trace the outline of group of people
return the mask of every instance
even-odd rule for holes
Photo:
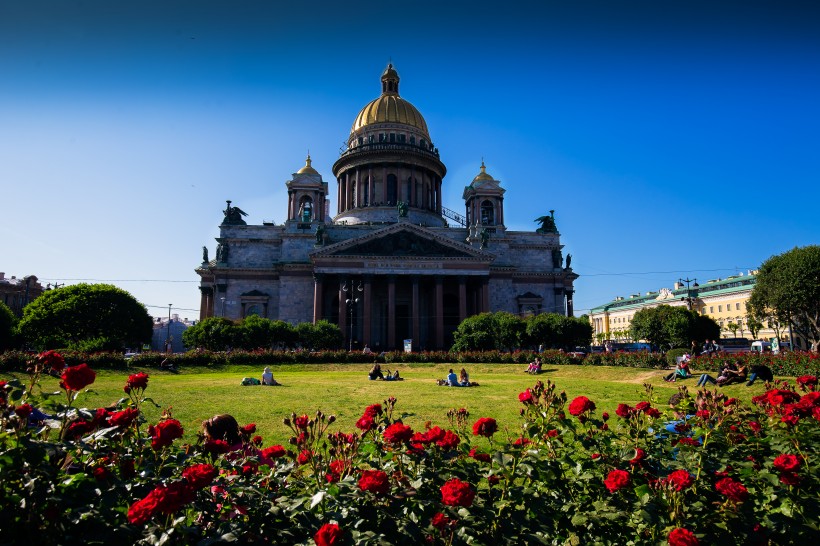
[[[706,355],[711,357],[718,353],[721,349],[720,345],[714,340],[706,340],[700,347],[694,339],[691,343],[690,352],[692,356]]]
[[[462,368],[458,377],[455,373],[453,369],[450,368],[446,379],[436,381],[439,386],[466,387],[478,386],[478,384],[469,380],[469,376],[465,368]]]
[[[533,362],[529,363],[528,367],[525,371],[528,373],[537,375],[541,373],[542,369],[542,362],[540,357],[536,357]]]
[[[368,373],[369,380],[376,380],[395,381],[402,380],[399,373],[398,369],[391,373],[389,369],[386,372],[386,374],[382,372],[380,364],[376,363],[371,369]]]

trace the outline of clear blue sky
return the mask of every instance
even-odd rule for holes
[[[170,302],[183,317],[198,317],[197,267],[204,244],[213,252],[226,198],[249,213],[249,223],[285,220],[285,181],[303,165],[307,149],[332,191],[331,213],[336,211],[332,165],[359,109],[379,94],[379,75],[391,58],[401,77],[401,94],[422,112],[447,169],[444,206],[462,211],[461,190],[478,173],[481,160],[507,190],[504,215],[510,230],[534,230],[534,219],[555,208],[558,228],[578,274],[575,308],[581,312],[618,296],[668,287],[681,275],[703,281],[755,267],[773,254],[820,241],[820,13],[815,2],[763,1],[539,2],[458,1],[360,2],[164,1],[0,1],[0,271],[19,276],[34,274],[45,281],[108,280],[132,292],[154,315],[165,315]]]

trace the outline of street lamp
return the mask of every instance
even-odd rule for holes
[[[171,335],[170,331],[171,329],[171,312],[172,304],[168,304],[169,309],[168,318],[168,329],[166,345],[167,352],[173,352],[172,350]]]
[[[224,317],[224,310],[225,302],[226,298],[224,296],[220,298],[221,302],[221,312],[220,316],[223,317]]]
[[[353,341],[353,314],[355,306],[359,302],[359,298],[356,293],[357,292],[361,293],[364,289],[360,280],[358,287],[354,287],[352,278],[349,283],[344,283],[341,288],[343,292],[347,295],[346,302],[349,315],[349,351],[352,351]]]
[[[696,279],[689,279],[688,277],[685,279],[678,278],[680,284],[686,283],[686,290],[687,294],[686,299],[688,308],[691,312],[693,305],[693,293],[696,293],[699,286]],[[691,285],[692,291],[690,291],[690,283],[694,283]]]

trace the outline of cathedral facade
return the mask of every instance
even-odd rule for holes
[[[340,326],[347,347],[393,350],[410,340],[414,350],[449,348],[454,330],[465,317],[488,311],[507,311],[522,316],[550,311],[572,316],[573,281],[579,276],[570,268],[570,255],[565,261],[553,215],[541,217],[542,226],[533,232],[507,231],[504,221],[504,188],[481,165],[479,174],[463,189],[464,212],[447,209],[441,199],[446,170],[420,111],[399,95],[399,75],[390,64],[381,76],[381,95],[363,107],[355,119],[343,152],[332,167],[336,185],[337,215],[329,216],[329,185],[311,165],[311,159],[286,182],[288,193],[287,219],[283,225],[247,225],[244,211],[227,202],[214,260],[208,260],[208,248],[203,248],[203,263],[195,270],[201,279],[201,319],[216,315],[239,320],[251,314],[296,323],[326,319]]]

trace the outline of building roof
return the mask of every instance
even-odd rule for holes
[[[429,139],[429,134],[426,122],[420,112],[409,102],[399,96],[398,87],[399,77],[392,64],[389,64],[381,77],[383,91],[381,95],[364,106],[356,117],[351,129],[351,134],[356,133],[367,126],[382,123],[393,123],[407,125],[419,130]]]

